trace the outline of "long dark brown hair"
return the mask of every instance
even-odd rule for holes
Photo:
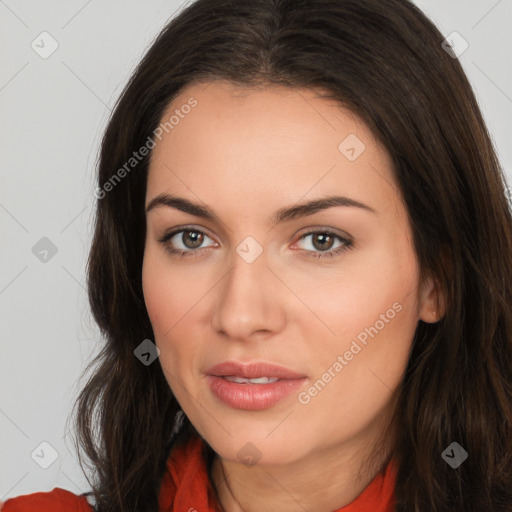
[[[81,465],[93,471],[92,490],[99,512],[156,512],[161,481],[172,445],[196,432],[186,417],[171,443],[180,409],[157,362],[146,367],[134,355],[134,349],[145,339],[155,340],[143,298],[141,274],[146,229],[144,209],[149,153],[120,181],[118,171],[155,132],[168,105],[187,85],[221,79],[243,86],[270,85],[313,89],[349,108],[365,122],[389,153],[408,213],[422,276],[433,275],[446,295],[446,313],[439,323],[429,324],[419,321],[395,413],[399,432],[392,452],[399,464],[395,493],[399,512],[499,512],[512,510],[512,220],[502,171],[473,92],[458,60],[441,48],[444,37],[429,19],[408,0],[197,0],[172,19],[160,33],[135,70],[115,106],[104,135],[99,156],[98,188],[94,235],[88,263],[88,291],[91,308],[106,344],[88,367],[88,379],[76,402],[75,421]],[[455,441],[469,454],[467,460],[455,470],[443,460],[442,452]]]

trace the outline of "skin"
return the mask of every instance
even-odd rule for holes
[[[313,91],[274,87],[243,89],[222,81],[190,85],[172,102],[163,120],[193,96],[199,104],[154,147],[149,168],[146,205],[160,193],[173,194],[212,208],[222,222],[203,219],[164,205],[147,212],[147,234],[143,266],[143,286],[146,305],[160,353],[160,362],[171,389],[193,425],[218,455],[211,474],[223,508],[228,512],[265,510],[282,512],[304,510],[331,512],[355,500],[381,468],[392,437],[383,438],[382,452],[369,472],[361,470],[389,420],[410,352],[417,321],[438,321],[443,303],[432,278],[421,280],[406,209],[395,181],[390,157],[359,117]],[[403,307],[307,405],[299,402],[296,392],[268,409],[253,411],[234,409],[219,401],[206,384],[205,370],[220,361],[263,361],[282,365],[309,377],[300,391],[307,391],[350,347],[353,340],[397,302]],[[375,212],[355,207],[337,206],[277,224],[267,221],[277,209],[329,195],[342,195],[370,206]],[[184,251],[203,251],[198,257],[171,255],[159,239],[173,228],[188,226],[205,234],[199,250],[188,232],[176,234],[167,244]],[[326,229],[353,240],[353,246],[333,257],[318,258],[305,255],[307,251],[323,254],[344,244],[335,238],[322,246],[317,235],[301,236],[313,228],[320,233]],[[247,263],[235,250],[248,235],[255,239],[263,251],[253,263]],[[365,150],[352,162],[337,147],[351,133],[365,144]],[[236,454],[250,441],[262,456],[254,466],[245,465]]]

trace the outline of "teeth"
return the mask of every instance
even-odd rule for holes
[[[239,383],[262,384],[272,383],[277,381],[281,379],[275,378],[270,378],[266,377],[247,379],[247,378],[232,376],[225,376],[224,379],[229,381],[232,382]]]

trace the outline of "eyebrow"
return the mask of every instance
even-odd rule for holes
[[[320,211],[336,206],[355,207],[377,214],[373,208],[365,204],[347,197],[339,196],[329,196],[297,204],[277,210],[269,219],[269,223],[275,224],[294,219],[312,215]],[[146,213],[158,207],[171,207],[192,215],[213,221],[221,222],[215,212],[208,207],[194,203],[187,199],[163,193],[157,196],[151,200],[146,208]]]

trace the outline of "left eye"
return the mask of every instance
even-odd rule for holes
[[[348,249],[353,245],[352,241],[339,235],[329,231],[315,231],[304,234],[300,238],[300,242],[308,237],[312,237],[312,245],[314,250],[307,249],[305,254],[308,256],[318,257],[320,258],[328,256],[332,257]],[[332,244],[336,239],[341,243],[333,249]]]

